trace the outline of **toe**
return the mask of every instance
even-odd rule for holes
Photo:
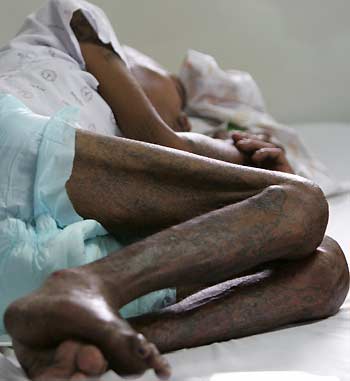
[[[167,360],[163,357],[161,357],[158,361],[158,367],[156,371],[156,373],[159,378],[163,380],[167,380],[170,379],[171,375],[171,367]]]
[[[136,354],[137,355],[141,358],[144,359],[148,358],[151,353],[151,348],[148,342],[145,337],[141,334],[139,334],[135,337],[135,341],[133,344],[134,349]]]
[[[169,364],[167,360],[160,354],[158,349],[157,348],[154,344],[150,343],[149,345],[148,343],[148,350],[149,354],[146,360],[149,367],[154,369],[155,373],[162,379],[167,379],[170,377],[171,373],[171,369]]]
[[[77,356],[77,366],[81,372],[90,376],[96,376],[101,375],[107,371],[107,363],[101,351],[97,347],[90,345],[86,345],[81,347]]]
[[[143,336],[136,333],[126,321],[116,316],[116,321],[112,324],[101,325],[100,335],[96,336],[96,344],[102,351],[108,362],[109,367],[121,376],[140,375],[144,373],[147,369],[152,368],[160,374],[167,374],[167,369],[163,362],[158,359],[162,357],[155,347],[150,347],[148,342]]]

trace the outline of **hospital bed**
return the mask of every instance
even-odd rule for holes
[[[173,369],[172,380],[177,381],[189,379],[219,381],[262,380],[313,380],[308,376],[297,373],[286,373],[291,371],[303,372],[320,376],[329,376],[329,380],[350,381],[350,295],[337,315],[328,319],[285,327],[271,332],[188,350],[183,350],[167,355]],[[329,123],[294,126],[300,133],[306,144],[316,156],[325,163],[333,175],[341,181],[350,181],[350,125]],[[350,262],[350,202],[350,192],[329,199],[330,207],[330,218],[328,234],[338,241]],[[0,356],[0,381],[21,381],[26,380],[12,355]],[[102,381],[113,381],[120,378],[111,372],[102,377]],[[142,377],[140,381],[153,381],[157,379],[149,372]]]

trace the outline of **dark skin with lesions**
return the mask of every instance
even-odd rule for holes
[[[171,370],[161,354],[176,349],[196,346],[262,332],[291,323],[326,317],[336,313],[348,293],[349,273],[345,258],[339,246],[329,238],[324,238],[328,217],[327,202],[318,187],[304,179],[293,175],[232,164],[233,156],[214,141],[179,137],[168,127],[163,131],[164,125],[142,90],[117,56],[111,56],[108,48],[89,42],[80,42],[90,70],[99,79],[101,95],[110,103],[124,130],[128,128],[126,121],[130,119],[130,135],[147,142],[100,136],[78,130],[76,138],[76,152],[72,175],[66,187],[74,207],[81,216],[98,220],[113,234],[118,236],[124,232],[147,237],[101,260],[79,268],[59,271],[51,275],[39,290],[12,304],[5,314],[6,328],[13,338],[15,350],[21,364],[32,379],[40,381],[50,378],[81,379],[90,376],[99,377],[108,368],[122,375],[140,373],[152,367],[160,377],[168,377]],[[142,294],[173,286],[180,290],[179,303],[160,312],[126,321],[119,316],[119,309]],[[120,83],[124,84],[123,93],[134,97],[137,112],[128,117],[126,107],[131,98],[124,99],[117,91]],[[104,82],[99,70],[107,75],[112,72],[118,77],[114,87],[112,78]],[[143,131],[144,119],[153,131]],[[156,144],[149,144],[151,139],[160,139]]]

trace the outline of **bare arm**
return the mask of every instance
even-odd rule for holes
[[[163,121],[129,70],[110,45],[103,44],[81,11],[76,11],[70,24],[79,42],[86,64],[87,70],[96,77],[99,82],[99,92],[111,108],[118,122],[119,127],[126,138],[157,144],[221,160],[239,164],[243,164],[244,156],[232,145],[198,134],[176,133]]]

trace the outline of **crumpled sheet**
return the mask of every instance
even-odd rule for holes
[[[187,113],[192,116],[191,120],[193,131],[212,136],[220,130],[227,130],[228,123],[232,127],[252,133],[265,134],[271,137],[273,142],[280,144],[285,148],[287,156],[296,173],[317,183],[328,197],[349,191],[350,183],[340,182],[329,174],[329,170],[320,161],[316,160],[301,140],[297,132],[293,129],[277,122],[266,110],[264,99],[258,86],[254,80],[248,73],[236,70],[223,71],[213,57],[190,49],[183,64],[179,75],[187,93]]]
[[[260,372],[218,373],[208,377],[182,378],[172,378],[172,381],[233,381],[231,380],[240,381],[319,381],[339,381],[339,378],[335,377],[324,377],[306,373],[304,372],[295,372]],[[17,365],[15,361],[11,361],[0,354],[0,369],[2,370],[1,377],[1,381],[28,381],[22,370]],[[118,376],[112,372],[109,372],[97,380],[100,381],[122,381],[126,379]],[[91,381],[98,381],[95,379],[88,379]]]

